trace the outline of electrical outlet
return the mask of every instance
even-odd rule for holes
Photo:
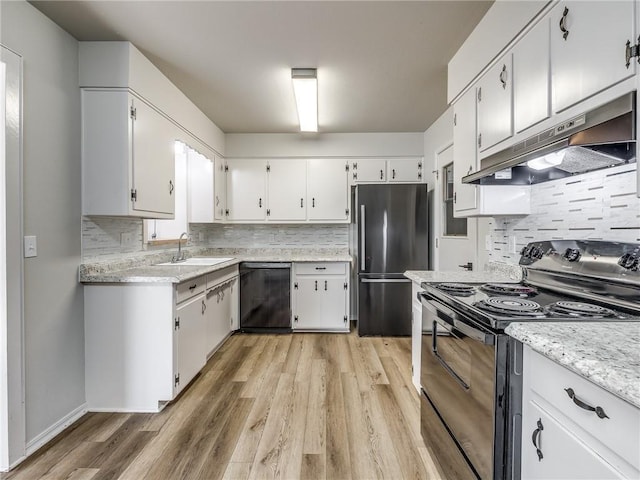
[[[514,236],[509,236],[508,241],[509,252],[513,254],[517,253],[516,248],[516,237]]]
[[[485,250],[491,252],[492,250],[492,239],[491,235],[487,234],[486,236],[485,234]]]
[[[120,243],[121,247],[130,247],[134,246],[136,237],[135,233],[131,232],[122,232],[120,235]]]

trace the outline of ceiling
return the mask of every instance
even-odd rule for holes
[[[290,133],[299,131],[290,76],[291,67],[314,67],[318,69],[319,95],[319,131],[325,133],[371,132],[423,132],[446,110],[446,71],[448,62],[491,5],[492,1],[171,1],[100,1],[90,0],[56,1],[47,0],[30,2],[78,40],[129,40],[138,48],[215,123],[226,133]]]

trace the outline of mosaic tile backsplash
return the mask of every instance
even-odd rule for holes
[[[636,194],[636,163],[597,171],[531,186],[532,214],[521,217],[501,217],[490,219],[489,230],[491,237],[492,250],[488,253],[489,261],[512,263],[517,264],[520,257],[519,252],[528,242],[558,239],[591,239],[632,242],[640,242],[640,199]],[[484,245],[486,239],[480,239],[479,244]],[[515,254],[511,247],[515,240]]]

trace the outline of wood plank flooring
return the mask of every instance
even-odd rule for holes
[[[89,413],[12,472],[0,475],[1,480],[68,480],[281,479],[442,479],[439,468],[423,445],[419,430],[418,396],[411,382],[410,338],[361,338],[354,334],[295,334],[284,335],[237,334],[229,338],[186,391],[159,414]]]

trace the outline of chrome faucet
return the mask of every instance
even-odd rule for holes
[[[186,260],[186,258],[181,250],[181,241],[183,237],[188,239],[188,234],[187,232],[183,232],[180,236],[178,242],[178,252],[176,256],[172,257],[171,262],[174,263],[182,262]]]

